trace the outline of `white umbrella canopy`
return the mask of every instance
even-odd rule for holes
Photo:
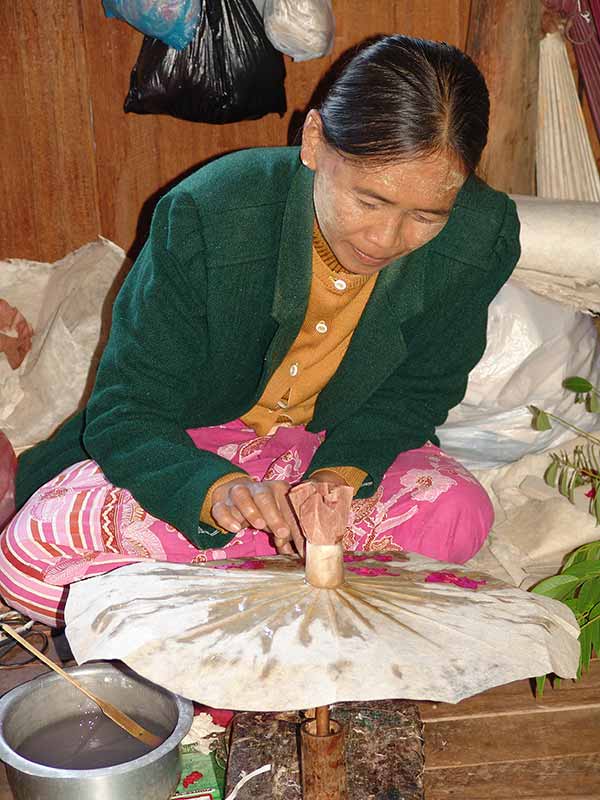
[[[514,588],[489,576],[413,554],[347,554],[344,583],[337,589],[318,589],[306,582],[303,563],[297,558],[281,556],[192,565],[140,563],[71,585],[66,608],[67,636],[77,663],[98,659],[120,659],[143,676],[179,694],[214,707],[259,711],[294,710],[340,702],[398,698],[456,702],[496,685],[553,672],[565,678],[575,677],[579,660],[578,625],[572,613],[563,603]]]

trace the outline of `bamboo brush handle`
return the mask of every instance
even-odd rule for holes
[[[98,697],[90,691],[44,654],[28,642],[13,629],[5,624],[1,624],[1,629],[51,669],[57,673],[96,704],[102,711],[108,717],[127,732],[147,745],[154,748],[159,746],[163,740],[145,729],[125,713],[108,702]]]

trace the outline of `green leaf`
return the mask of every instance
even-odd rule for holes
[[[580,625],[583,619],[584,621],[584,615],[582,612],[582,605],[581,601],[577,598],[567,598],[561,601],[571,609],[577,618]]]
[[[540,431],[550,430],[552,427],[550,420],[546,412],[535,406],[529,406],[529,409],[533,416],[532,422],[532,426],[535,430]]]
[[[583,626],[580,632],[579,640],[581,649],[580,658],[580,670],[579,674],[586,672],[589,668],[591,657],[592,640],[591,639],[591,626]]]
[[[593,508],[593,512],[595,516],[597,524],[600,524],[600,483],[597,479],[592,482],[595,490],[595,495],[592,501]]]
[[[559,482],[559,491],[561,495],[569,499],[570,499],[570,484],[572,476],[572,471],[569,467],[564,467],[560,473]]]
[[[572,376],[563,380],[562,385],[565,389],[578,393],[586,393],[592,391],[594,387],[588,380],[578,376]]]
[[[559,463],[557,460],[553,460],[546,470],[544,474],[544,480],[548,486],[555,487],[557,484],[557,477],[559,469]]]
[[[546,681],[547,676],[540,676],[535,678],[536,684],[536,696],[541,698],[543,695],[544,688]]]
[[[580,577],[562,573],[543,580],[531,589],[531,592],[556,599],[560,600],[564,600],[572,596],[576,586],[580,583]]]
[[[587,444],[586,449],[587,452],[589,465],[592,467],[592,471],[598,472],[600,469],[600,463],[598,460],[596,449],[594,445],[590,443],[591,444]]]
[[[589,611],[595,604],[600,603],[600,579],[596,578],[592,578],[592,579],[585,581],[580,588],[578,595],[582,610]]]
[[[586,408],[589,412],[594,413],[600,413],[600,399],[595,391],[594,391],[587,394],[586,399]]]
[[[572,551],[567,558],[563,566],[562,572],[573,564],[587,561],[600,560],[600,541],[594,541],[581,546]]]
[[[593,649],[598,657],[600,654],[600,603],[597,603],[591,610],[589,614],[590,624],[590,635]]]
[[[564,569],[561,573],[562,576],[574,576],[580,579],[583,578],[589,578],[597,576],[600,576],[600,560],[587,560],[572,565]]]

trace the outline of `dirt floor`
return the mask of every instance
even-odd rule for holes
[[[425,726],[426,763],[425,782],[427,800],[445,800],[450,797],[465,800],[575,800],[600,800],[600,659],[594,659],[588,674],[579,682],[564,682],[559,689],[547,688],[541,701],[534,698],[529,681],[519,681],[489,691],[455,705],[419,703]],[[0,670],[0,694],[48,670],[41,663],[12,670]],[[0,800],[12,800],[2,766],[0,772]],[[63,663],[57,654],[57,646],[61,652],[61,642],[50,639],[48,654],[59,663]]]

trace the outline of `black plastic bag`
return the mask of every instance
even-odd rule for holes
[[[185,49],[178,51],[151,37],[145,37],[137,62],[132,71],[129,92],[125,102],[125,111],[143,114],[166,114],[187,120],[220,124],[248,119],[257,119],[271,112],[285,113],[286,101],[284,84],[285,72],[283,57],[267,39],[261,18],[252,0],[204,0],[201,20],[194,39]]]

